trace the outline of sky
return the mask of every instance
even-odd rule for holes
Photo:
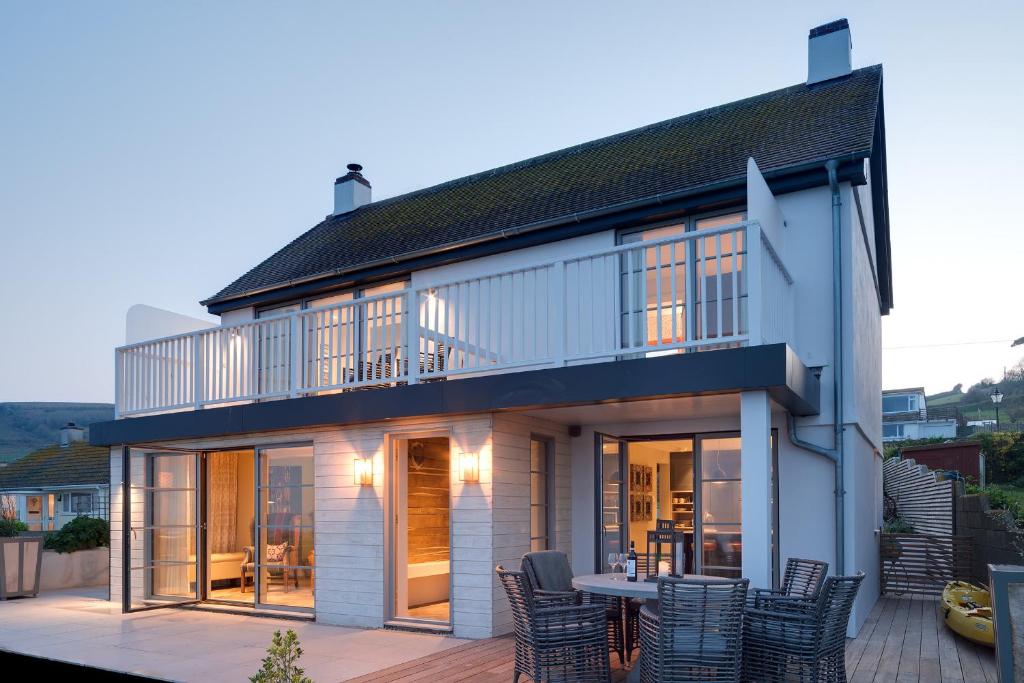
[[[808,29],[844,15],[851,22],[855,66],[884,63],[895,307],[883,323],[884,387],[923,386],[932,393],[1000,374],[1024,355],[1008,341],[1024,335],[1021,275],[1024,233],[1012,208],[1019,199],[1024,140],[1020,119],[1024,62],[1018,47],[1024,2],[822,2],[780,3],[607,2],[417,3],[0,2],[0,321],[0,401],[113,401],[113,348],[124,341],[124,312],[138,302],[205,318],[199,303],[331,212],[333,181],[350,161],[361,162],[377,200],[613,133],[804,81]]]

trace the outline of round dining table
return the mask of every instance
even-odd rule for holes
[[[572,579],[572,585],[575,589],[591,593],[624,598],[637,598],[657,601],[658,597],[658,589],[657,582],[645,580],[645,575],[639,574],[636,582],[627,581],[624,572],[614,574],[598,574],[577,576]],[[640,664],[643,653],[642,648],[627,677],[627,683],[634,683],[640,680]],[[695,574],[686,574],[681,578],[704,580],[726,580],[721,577]]]

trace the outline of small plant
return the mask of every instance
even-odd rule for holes
[[[109,546],[110,535],[108,521],[101,519],[82,516],[75,518],[56,531],[47,536],[44,545],[45,549],[54,550],[60,553],[69,553],[77,551]]]
[[[897,516],[886,520],[883,525],[883,532],[893,534],[903,534],[914,533],[914,528],[910,523],[901,517]]]
[[[17,536],[21,533],[28,530],[27,524],[17,519],[13,519],[6,517],[0,517],[0,538],[7,537],[13,537]]]
[[[289,629],[283,637],[278,629],[273,634],[271,646],[267,650],[267,655],[263,660],[261,669],[249,679],[251,683],[312,683],[312,680],[304,675],[304,670],[295,664],[304,652],[299,645],[297,636],[293,630]]]

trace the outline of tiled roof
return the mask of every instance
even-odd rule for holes
[[[367,205],[346,214],[329,217],[290,243],[206,301],[210,304],[289,284],[352,271],[414,253],[500,236],[502,232],[633,201],[744,178],[748,156],[754,158],[764,173],[834,159],[854,159],[870,157],[881,91],[881,65],[856,70],[849,76],[813,85],[801,84],[640,128]]]
[[[0,469],[0,490],[4,490],[85,484],[109,484],[110,468],[110,448],[92,446],[85,442],[73,442],[66,447],[55,445],[45,447],[29,454]]]

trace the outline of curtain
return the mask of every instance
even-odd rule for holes
[[[211,553],[220,553],[239,552],[241,548],[237,540],[238,458],[238,454],[231,452],[209,453],[208,460],[209,494],[208,503],[208,542]]]

